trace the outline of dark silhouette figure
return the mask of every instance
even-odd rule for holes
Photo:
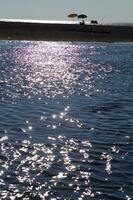
[[[94,25],[98,24],[97,20],[91,20],[91,24]]]
[[[83,19],[81,23],[80,21],[80,25],[85,25],[85,23]]]

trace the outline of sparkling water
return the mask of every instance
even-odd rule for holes
[[[43,199],[80,200],[100,199],[105,200],[133,199],[133,43],[104,43],[52,42],[0,41],[0,200],[32,199],[39,200]]]

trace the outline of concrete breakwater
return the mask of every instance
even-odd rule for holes
[[[90,25],[70,24],[40,23],[22,22],[18,22],[0,21],[0,39],[9,40],[35,40],[42,41],[40,40],[49,41],[85,41],[108,42],[133,42],[133,27],[131,26],[127,26],[105,25]]]

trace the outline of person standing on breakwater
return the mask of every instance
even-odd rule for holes
[[[78,15],[78,19],[82,19],[82,22],[80,22],[80,25],[85,25],[84,19],[87,18],[87,15],[83,14],[79,14],[81,15]]]
[[[93,25],[97,25],[98,23],[98,21],[96,20],[91,20],[91,24]]]
[[[81,23],[80,21],[80,25],[85,25],[85,21],[83,19]]]

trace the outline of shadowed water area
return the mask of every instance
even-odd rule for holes
[[[47,199],[76,200],[96,199],[107,200],[129,200],[133,199],[133,56],[133,43],[122,44],[114,43],[91,43],[43,42],[7,41],[0,41],[0,199],[14,200],[18,199],[35,200]]]

